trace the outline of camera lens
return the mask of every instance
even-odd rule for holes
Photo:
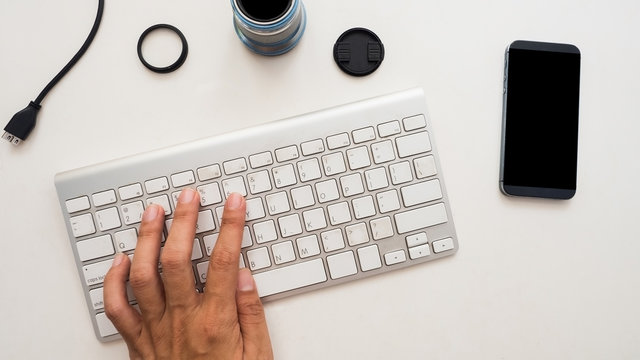
[[[258,54],[272,56],[279,55],[287,52],[295,46],[303,35],[306,25],[306,13],[303,3],[299,0],[273,0],[269,1],[259,0],[231,0],[234,16],[234,26],[237,34],[243,43],[250,49]]]

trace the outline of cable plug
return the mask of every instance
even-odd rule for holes
[[[26,139],[35,126],[36,122],[36,118],[41,106],[31,101],[28,106],[14,115],[4,129],[4,133],[1,138],[8,141],[14,145],[18,145]]]

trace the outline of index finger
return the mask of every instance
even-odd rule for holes
[[[212,304],[214,303],[218,306],[235,306],[236,301],[235,297],[239,267],[239,259],[246,214],[246,203],[244,197],[237,193],[233,193],[227,199],[224,210],[221,223],[220,233],[211,255],[208,268],[207,281],[207,285],[205,289],[205,301]]]

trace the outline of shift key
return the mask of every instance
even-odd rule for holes
[[[444,223],[448,221],[446,209],[443,203],[432,205],[400,213],[394,215],[398,232],[400,234]]]

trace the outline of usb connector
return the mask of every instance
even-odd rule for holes
[[[14,145],[18,145],[27,138],[29,134],[35,126],[37,114],[41,107],[32,101],[28,106],[14,115],[4,129],[4,133],[1,138],[8,141]]]

